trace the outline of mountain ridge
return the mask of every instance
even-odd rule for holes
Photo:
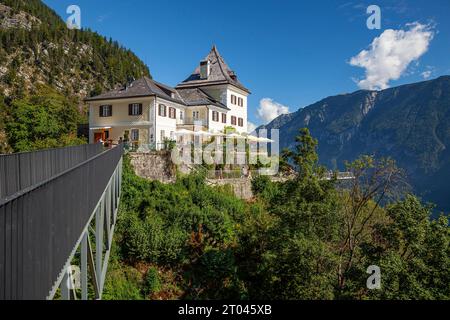
[[[64,94],[77,97],[80,101],[87,96],[111,89],[118,85],[122,85],[131,77],[151,76],[148,67],[130,50],[122,46],[118,42],[108,39],[89,29],[75,30],[68,29],[65,23],[54,11],[39,0],[0,0],[0,91],[6,96],[20,96],[21,92],[17,93],[18,88],[28,93],[36,89],[36,85],[49,85]]]
[[[442,76],[435,79],[394,87],[379,91],[359,90],[352,93],[330,96],[288,115],[284,115],[257,129],[280,129],[280,148],[294,148],[295,138],[300,127],[308,127],[319,142],[318,152],[322,163],[331,169],[344,169],[344,161],[352,161],[361,154],[373,154],[379,157],[391,157],[397,161],[398,165],[406,170],[415,191],[426,200],[437,203],[439,209],[450,210],[450,201],[445,193],[444,181],[450,177],[450,139],[450,76]]]

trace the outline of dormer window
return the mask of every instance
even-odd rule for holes
[[[209,60],[205,61],[201,61],[200,64],[200,78],[203,79],[208,79],[210,72],[210,64]]]

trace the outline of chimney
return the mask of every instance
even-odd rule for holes
[[[208,60],[204,61],[201,61],[200,64],[200,79],[204,80],[209,78],[210,72],[210,61]]]
[[[130,88],[131,88],[135,79],[134,77],[127,77],[127,81],[125,85],[125,91],[129,90],[127,89]]]

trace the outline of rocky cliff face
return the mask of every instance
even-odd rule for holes
[[[450,77],[446,76],[437,79],[379,91],[358,91],[354,93],[330,97],[302,109],[290,115],[286,115],[265,126],[266,129],[276,128],[280,130],[281,147],[293,148],[299,128],[308,127],[319,142],[318,152],[321,162],[330,168],[343,168],[346,160],[350,161],[362,154],[373,154],[378,157],[392,157],[405,169],[416,192],[427,200],[437,203],[440,209],[450,210],[450,193],[446,191],[446,185],[450,179]]]
[[[129,77],[150,76],[147,66],[129,50],[122,47],[111,39],[107,39],[89,30],[69,30],[66,25],[58,15],[39,0],[0,0],[0,94],[7,96],[18,96],[17,91],[26,93],[35,89],[37,85],[49,85],[64,94],[77,97],[81,100],[87,96],[125,83]]]
[[[38,26],[42,23],[39,19],[23,11],[14,11],[12,8],[0,3],[0,29],[4,29],[21,28],[25,29],[29,31],[35,26]]]

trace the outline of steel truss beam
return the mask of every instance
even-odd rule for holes
[[[114,232],[120,200],[122,180],[122,165],[123,161],[121,158],[111,178],[82,233],[64,267],[47,298],[49,300],[54,298],[58,288],[61,288],[61,299],[65,300],[78,299],[78,288],[81,292],[81,300],[88,300],[88,286],[89,280],[91,280],[95,299],[100,300],[102,296]],[[76,288],[76,282],[71,274],[74,257],[80,250],[78,266],[80,271],[79,278],[80,287]],[[95,247],[92,246],[91,234],[93,234],[95,242]]]

